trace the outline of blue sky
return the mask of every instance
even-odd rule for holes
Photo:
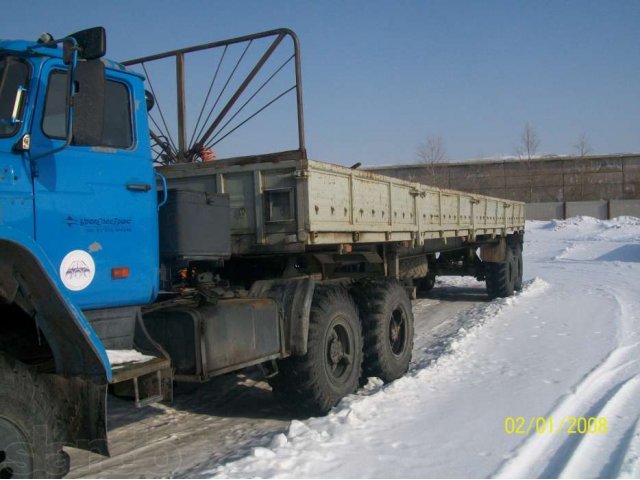
[[[417,146],[429,136],[439,135],[445,140],[449,159],[455,160],[513,154],[527,121],[537,130],[541,153],[570,154],[580,134],[585,133],[595,153],[640,152],[640,1],[405,1],[223,1],[113,0],[93,3],[84,1],[3,0],[4,12],[0,32],[3,38],[36,38],[43,30],[59,36],[90,26],[104,25],[108,33],[108,57],[119,60],[279,27],[290,27],[298,33],[302,47],[304,101],[309,157],[347,165],[359,161],[367,165],[415,162]],[[278,122],[260,127],[263,139]],[[257,138],[254,153],[262,149]],[[219,145],[220,154],[225,157],[224,144]]]

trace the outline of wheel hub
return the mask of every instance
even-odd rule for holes
[[[391,326],[391,331],[390,335],[392,344],[397,342],[400,335],[400,329],[401,329],[400,325],[396,322],[393,322]]]
[[[405,330],[406,326],[404,314],[399,308],[392,313],[389,325],[389,341],[393,354],[397,356],[401,355],[404,352],[406,336]]]
[[[329,347],[329,354],[330,362],[334,365],[338,364],[344,356],[344,347],[337,334],[334,331],[331,339]]]
[[[340,383],[344,382],[349,376],[352,369],[352,360],[351,356],[353,347],[350,342],[350,336],[344,324],[336,322],[326,338],[326,369],[333,382]]]
[[[7,419],[0,417],[0,479],[21,478],[30,478],[33,471],[33,459],[28,439],[14,423]]]

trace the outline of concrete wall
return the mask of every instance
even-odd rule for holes
[[[575,157],[554,157],[531,160],[511,160],[447,163],[431,165],[418,164],[387,167],[373,167],[368,169],[379,173],[442,187],[523,201],[529,203],[640,199],[640,154]]]
[[[640,217],[640,200],[623,200],[625,201],[612,200],[610,203],[610,211],[611,217],[626,216],[633,216]]]
[[[560,202],[531,203],[526,205],[526,220],[539,220],[562,219],[577,216],[589,216],[600,219],[608,219],[620,216],[631,216],[640,217],[640,200],[613,200],[609,201]]]
[[[582,202],[566,202],[566,218],[577,216],[588,216],[604,220],[609,218],[608,215],[608,202],[604,201],[586,201]]]
[[[541,220],[564,219],[564,202],[545,202],[543,203],[527,204],[525,209],[526,219],[529,220]]]
[[[527,202],[527,218],[542,220],[567,216],[584,215],[603,218],[627,215],[640,217],[640,154],[624,154],[620,155],[574,157],[553,157],[530,160],[506,160],[404,165],[388,167],[374,167],[367,169],[377,173],[441,187]]]

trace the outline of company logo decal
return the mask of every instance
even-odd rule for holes
[[[132,218],[110,217],[106,217],[88,218],[84,217],[78,218],[69,215],[63,220],[68,227],[78,227],[90,233],[128,233],[132,231],[134,222]]]
[[[95,263],[90,254],[82,250],[74,250],[66,255],[62,261],[60,267],[60,277],[65,287],[72,291],[81,291],[88,287],[93,281],[95,273]]]

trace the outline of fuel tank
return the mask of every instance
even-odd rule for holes
[[[144,320],[146,328],[153,339],[165,348],[171,357],[176,380],[185,381],[203,381],[211,377],[276,358],[281,357],[282,335],[281,321],[277,303],[271,299],[261,298],[231,299],[220,300],[215,304],[207,304],[196,308],[180,307],[157,311],[145,315]]]

